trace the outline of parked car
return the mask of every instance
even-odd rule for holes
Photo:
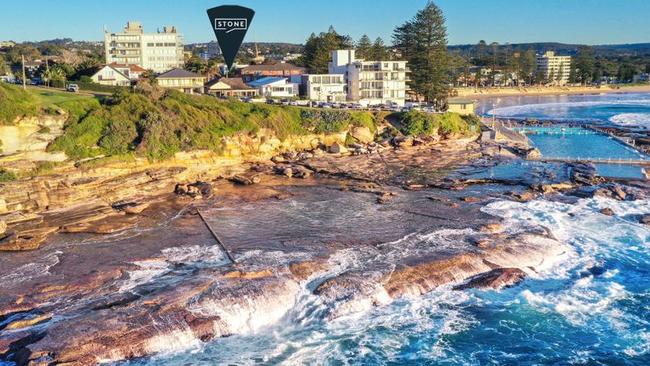
[[[68,84],[67,88],[65,89],[69,92],[73,92],[75,93],[79,92],[79,86],[76,84]]]

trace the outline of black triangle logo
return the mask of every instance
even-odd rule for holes
[[[253,10],[245,7],[233,5],[225,5],[206,10],[225,61],[228,69],[232,68],[232,65],[249,27],[255,13]]]

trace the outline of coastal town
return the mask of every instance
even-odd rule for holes
[[[305,55],[295,46],[286,54],[261,54],[256,43],[249,44],[240,58],[249,63],[236,63],[230,71],[224,65],[217,42],[184,46],[182,32],[174,26],[164,26],[156,32],[146,32],[141,22],[128,21],[122,31],[114,32],[104,29],[104,42],[45,41],[41,47],[7,41],[0,42],[0,78],[6,82],[39,86],[55,86],[65,89],[70,85],[82,86],[81,90],[110,92],[118,88],[135,88],[146,79],[162,87],[192,94],[205,94],[221,98],[232,98],[255,103],[275,103],[325,107],[402,109],[429,107],[430,111],[440,110],[427,105],[422,95],[409,88],[410,67],[398,47],[386,47],[379,38],[379,51],[369,52],[373,46],[366,37],[355,43],[348,40],[341,44],[351,48],[325,50],[330,58],[324,73],[305,63]],[[554,45],[536,52],[481,42],[475,48],[476,57],[462,57],[462,52],[452,52],[449,78],[450,98],[443,108],[462,113],[473,113],[473,101],[453,96],[470,96],[536,89],[539,93],[589,86],[596,88],[607,86],[615,88],[628,84],[642,85],[650,82],[650,63],[636,67],[629,61],[613,66],[599,60],[596,66],[592,50],[586,47],[573,48],[572,55],[556,53]],[[329,33],[340,36],[330,28]]]
[[[79,0],[33,0],[39,27],[24,26],[24,5],[4,4],[11,16],[0,27],[0,87],[0,366],[74,365],[169,366],[248,365],[650,365],[650,276],[650,43],[644,43],[650,4],[642,0],[503,2],[464,0],[343,2],[246,1],[243,5],[212,4],[114,0],[110,5]],[[109,26],[100,27],[85,15],[95,6]]]

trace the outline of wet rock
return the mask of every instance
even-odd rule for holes
[[[462,197],[461,199],[463,202],[472,203],[480,202],[481,200],[481,198],[472,196],[465,196],[467,197]]]
[[[329,152],[335,154],[344,154],[349,152],[349,151],[344,145],[337,142],[337,143],[332,144],[328,149]]]
[[[194,198],[199,198],[203,197],[208,198],[213,195],[213,189],[212,185],[206,182],[199,181],[189,184],[184,184],[182,183],[176,184],[174,191],[177,195],[185,195]]]
[[[611,208],[605,207],[606,208],[602,208],[599,212],[604,215],[609,216],[614,216],[615,213],[614,212]]]
[[[643,215],[642,215],[639,221],[641,223],[646,225],[650,225],[650,214],[645,214]]]
[[[491,289],[498,290],[516,285],[524,279],[527,274],[519,268],[498,268],[475,276],[465,283],[461,285],[454,287],[454,290],[463,290],[472,288],[481,289]]]
[[[383,204],[387,203],[391,201],[393,197],[393,193],[391,192],[381,192],[377,198],[377,203],[382,204]]]
[[[324,260],[309,260],[311,261],[296,262],[292,262],[289,266],[289,270],[296,280],[302,281],[307,279],[315,273],[323,271],[327,269],[327,262]]]
[[[122,201],[112,204],[112,206],[114,209],[127,214],[133,215],[142,213],[145,209],[149,207],[150,203],[146,202],[124,202]]]
[[[616,185],[612,186],[611,190],[613,194],[614,198],[616,198],[622,201],[626,200],[627,196],[627,194],[622,188],[620,185]]]

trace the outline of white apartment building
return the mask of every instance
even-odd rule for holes
[[[569,77],[571,66],[571,56],[556,56],[554,51],[548,51],[537,57],[537,69],[542,71],[546,80],[547,80],[552,84],[564,85],[569,81]]]
[[[310,74],[308,75],[302,75],[302,86],[304,89],[304,95],[309,99],[313,101],[324,102],[346,102],[347,96],[345,77],[343,74]]]
[[[104,41],[106,60],[106,64],[117,63],[117,64],[138,65],[145,69],[160,73],[176,68],[183,67],[184,63],[183,46],[182,36],[177,31],[175,27],[164,27],[163,30],[155,33],[144,33],[142,25],[138,22],[129,21],[123,32],[115,33],[105,31],[104,36]]]
[[[347,86],[347,100],[356,101],[363,105],[395,104],[400,106],[404,105],[406,96],[407,66],[407,61],[367,61],[355,58],[355,50],[334,50],[332,54],[332,59],[328,67],[329,74],[344,74]]]
[[[298,96],[299,84],[292,83],[284,77],[265,77],[249,82],[247,85],[252,88],[257,89],[259,95],[268,98],[293,98]]]

